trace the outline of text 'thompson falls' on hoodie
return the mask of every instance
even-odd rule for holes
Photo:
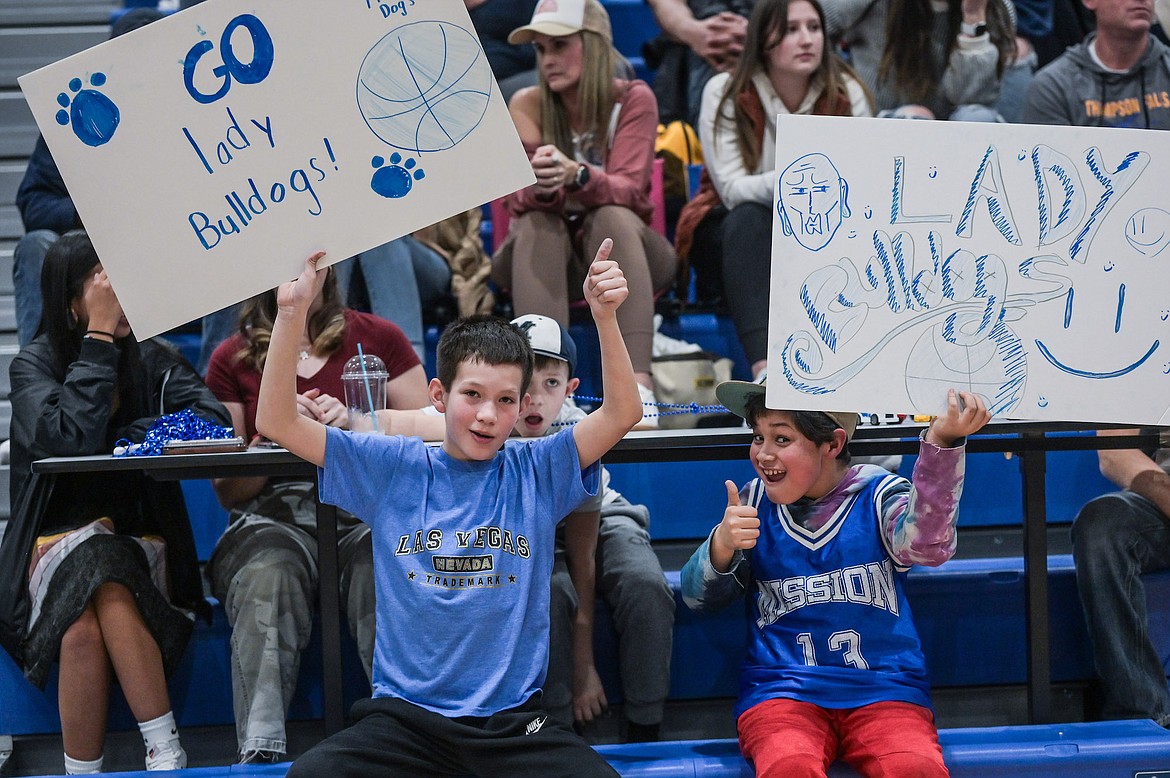
[[[1103,68],[1090,54],[1089,47],[1096,36],[1094,32],[1083,42],[1072,47],[1037,73],[1031,84],[1021,120],[1026,123],[1058,125],[1118,127],[1146,129],[1170,129],[1170,49],[1151,35],[1146,53],[1136,65],[1124,73],[1111,72]]]

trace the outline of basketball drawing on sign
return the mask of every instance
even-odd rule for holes
[[[366,123],[376,136],[391,147],[415,156],[452,149],[471,134],[481,122],[488,108],[493,84],[492,72],[476,36],[460,26],[447,22],[429,20],[404,25],[388,33],[371,48],[361,65],[357,85],[357,102]],[[371,188],[383,197],[396,198],[408,195],[414,182],[423,178],[422,169],[413,158],[401,164],[401,155],[394,153],[388,166],[376,161]]]

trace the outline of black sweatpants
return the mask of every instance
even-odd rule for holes
[[[390,698],[360,699],[350,711],[356,721],[352,726],[328,738],[297,759],[288,773],[288,778],[364,778],[371,775],[408,777],[473,775],[482,778],[529,776],[544,778],[613,777],[619,774],[578,735],[545,712],[538,694],[522,705],[487,717],[448,718],[402,700]]]

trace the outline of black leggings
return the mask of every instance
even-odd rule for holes
[[[738,205],[729,211],[721,206],[712,210],[696,228],[694,244],[690,254],[696,273],[699,298],[723,296],[734,322],[741,345],[750,364],[766,358],[771,258],[772,211],[769,205],[751,202]],[[722,280],[722,290],[718,288],[718,280]]]

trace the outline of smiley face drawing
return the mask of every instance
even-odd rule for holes
[[[1050,346],[1038,339],[1034,341],[1040,355],[1054,367],[1067,374],[1084,378],[1097,379],[1117,378],[1131,373],[1139,368],[1157,352],[1160,347],[1160,340],[1155,338],[1139,356],[1126,362],[1105,367],[1097,367],[1091,368],[1075,366],[1057,355]],[[1124,321],[1127,288],[1125,283],[1120,283],[1117,288],[1115,313],[1112,323],[1112,329],[1115,334],[1121,333]],[[1073,321],[1074,305],[1076,288],[1069,288],[1066,297],[1064,320],[1064,329],[1068,330]]]

